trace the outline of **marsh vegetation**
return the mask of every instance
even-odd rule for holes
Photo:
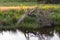
[[[12,10],[0,10],[0,31],[4,32],[3,31],[7,31],[8,30],[8,33],[9,33],[9,31],[13,31],[13,32],[16,32],[17,29],[23,32],[26,38],[27,38],[27,40],[29,40],[29,35],[30,35],[30,33],[34,34],[32,36],[34,35],[36,37],[37,36],[38,40],[43,40],[44,39],[44,40],[48,40],[49,38],[48,39],[45,39],[45,37],[48,37],[49,36],[49,37],[53,37],[54,33],[57,33],[58,32],[59,35],[60,35],[60,7],[59,6],[52,6],[50,7],[50,6],[48,6],[46,7],[46,6],[42,7],[43,5],[35,8],[31,8],[30,10],[28,7],[27,9],[15,10],[13,8]],[[18,23],[18,25],[16,25]],[[21,20],[19,21],[19,20]],[[45,35],[43,36],[43,35]],[[44,36],[46,36],[44,37]],[[18,22],[19,22],[19,23]],[[3,33],[4,34],[4,33]],[[33,39],[32,39],[33,40]],[[59,40],[59,39],[58,40]]]

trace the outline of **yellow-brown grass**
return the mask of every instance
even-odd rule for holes
[[[37,7],[44,9],[50,9],[48,8],[59,9],[60,7],[60,5],[37,5],[33,6],[2,6],[1,5],[0,10],[4,11],[11,10],[11,9],[16,10],[27,9],[29,8],[30,9]]]

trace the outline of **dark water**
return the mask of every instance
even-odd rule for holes
[[[24,29],[20,30],[10,31],[0,31],[0,40],[60,40],[60,27],[42,27],[44,28],[40,28],[36,30],[34,30],[30,29],[29,31]]]

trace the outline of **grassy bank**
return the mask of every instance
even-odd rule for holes
[[[20,17],[22,17],[24,13],[25,10],[21,9],[23,10],[14,10],[2,11],[0,9],[0,29],[9,29],[7,30],[12,29],[18,29],[20,27],[24,27],[22,28],[26,27],[27,28],[32,27],[36,25],[35,21],[32,19],[34,18],[28,17],[25,19],[25,22],[23,22],[20,24],[16,26],[15,26]],[[31,23],[32,23],[32,24],[31,25]]]
[[[26,11],[25,7],[27,6],[23,6],[21,10],[15,10],[11,9],[6,11],[5,10],[1,11],[3,10],[0,10],[0,29],[3,30],[18,29],[29,29],[27,30],[31,29],[35,29],[39,28],[39,26],[35,19],[33,18],[35,18],[34,15],[30,15],[19,24],[20,25],[15,26],[20,17],[22,17],[24,13],[25,11],[26,13]],[[43,10],[41,11],[45,10],[51,10],[52,14],[53,13],[51,17],[49,19],[55,23],[53,24],[60,25],[60,6],[56,6],[56,5],[53,6],[49,5],[51,6],[47,5],[41,5],[40,7],[39,5],[39,10],[40,8],[39,12],[42,8]],[[27,8],[28,10],[28,7]],[[48,12],[49,12],[50,11],[48,11]]]

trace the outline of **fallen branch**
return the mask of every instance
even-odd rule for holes
[[[20,22],[21,24],[21,20],[22,21],[27,17],[29,17],[27,16],[33,13],[31,12],[34,12],[37,8],[34,9],[30,11],[28,8],[27,12],[25,12],[23,16],[20,18],[19,19],[17,23],[16,24],[17,26]]]

